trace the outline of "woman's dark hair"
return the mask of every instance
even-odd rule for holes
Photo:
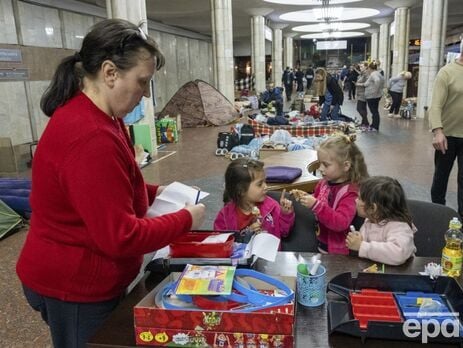
[[[232,201],[239,206],[243,203],[243,198],[248,190],[251,183],[255,178],[257,172],[263,172],[264,163],[259,161],[245,158],[239,158],[230,163],[225,173],[225,188],[223,198],[224,203]]]
[[[359,194],[360,198],[365,204],[365,210],[367,217],[371,217],[374,222],[379,222],[384,220],[393,221],[400,221],[409,224],[412,228],[412,218],[409,212],[405,195],[402,187],[396,179],[384,176],[373,176],[361,182]]]
[[[145,48],[155,59],[156,69],[158,70],[164,65],[165,59],[156,42],[144,33],[140,28],[126,20],[118,19],[107,19],[95,24],[83,40],[81,51],[63,59],[57,68],[50,84],[41,99],[40,105],[43,112],[50,117],[58,107],[64,104],[80,89],[83,76],[96,76],[102,64],[106,59],[111,61],[122,71],[130,69],[137,65],[140,50]]]

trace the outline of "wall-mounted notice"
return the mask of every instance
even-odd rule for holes
[[[0,80],[28,80],[29,76],[28,71],[28,69],[13,69],[9,68],[11,69],[0,69]]]
[[[9,62],[22,62],[22,57],[21,50],[19,49],[8,49],[0,48],[0,61]]]

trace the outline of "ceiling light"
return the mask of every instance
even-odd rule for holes
[[[301,35],[300,39],[317,39],[336,38],[346,38],[353,37],[362,36],[365,34],[361,32],[346,32],[338,31],[336,32],[328,32],[316,33]]]
[[[282,14],[279,18],[284,21],[309,22],[324,22],[324,20],[316,20],[317,16],[316,9],[312,9],[310,10],[295,11]],[[375,9],[367,8],[348,8],[344,7],[340,19],[344,21],[376,16],[381,12]]]
[[[320,5],[321,0],[264,0],[264,2],[275,3],[287,5],[296,5],[315,6]],[[347,3],[363,1],[361,0],[330,0],[330,4],[334,4],[332,5]]]
[[[339,26],[339,31],[348,30],[355,30],[362,29],[370,27],[370,24],[366,23],[350,22],[333,22],[330,24],[335,24]],[[292,31],[303,32],[322,32],[325,24],[323,23],[319,23],[317,24],[313,24],[298,26],[292,28]]]

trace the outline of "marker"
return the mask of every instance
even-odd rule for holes
[[[195,201],[195,205],[198,204],[200,196],[200,192],[202,191],[198,190],[197,195]]]

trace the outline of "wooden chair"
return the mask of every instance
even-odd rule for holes
[[[314,174],[312,175],[316,176],[316,173],[320,166],[320,162],[317,160],[308,165],[307,168],[308,172]]]

